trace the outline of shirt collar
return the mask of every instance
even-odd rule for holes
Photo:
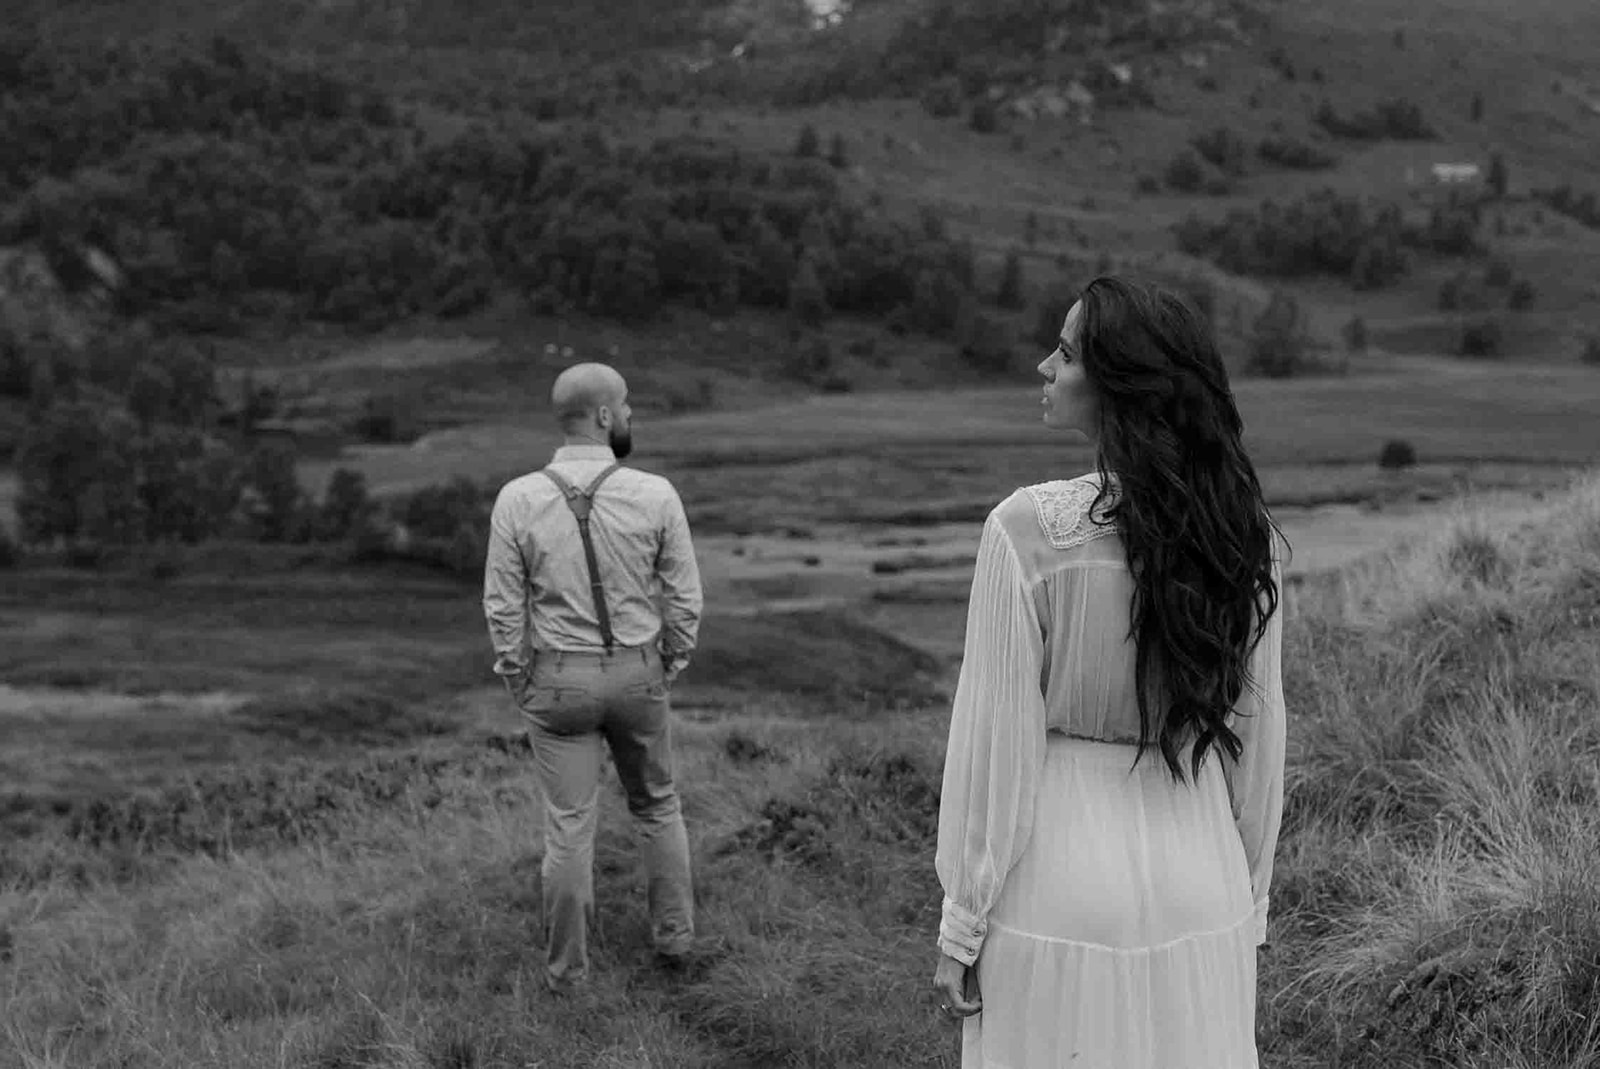
[[[613,462],[616,458],[610,446],[595,444],[583,444],[579,445],[567,444],[557,448],[552,457],[552,462],[598,460]]]

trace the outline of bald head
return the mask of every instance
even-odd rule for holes
[[[564,431],[571,433],[590,424],[598,426],[601,407],[609,410],[613,419],[620,418],[627,391],[626,382],[616,370],[605,364],[590,362],[577,364],[561,372],[556,379],[551,392],[552,406]]]

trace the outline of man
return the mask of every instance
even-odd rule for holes
[[[547,978],[552,989],[565,992],[588,974],[587,936],[593,913],[593,850],[603,742],[609,749],[643,842],[653,943],[664,964],[684,965],[693,940],[693,901],[688,840],[673,780],[668,690],[695,648],[703,598],[683,503],[668,479],[619,465],[631,452],[631,415],[624,378],[608,365],[584,362],[561,372],[552,388],[552,403],[566,439],[546,469],[514,479],[502,488],[493,507],[485,573],[484,609],[496,657],[494,668],[527,718],[538,780],[544,797],[543,922],[547,948]]]

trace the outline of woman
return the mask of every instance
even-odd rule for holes
[[[1253,1036],[1257,948],[1265,939],[1268,893],[1281,812],[1284,741],[1277,534],[1241,440],[1242,424],[1210,329],[1171,293],[1098,277],[1066,315],[1058,348],[1042,363],[1044,423],[1089,436],[1098,451],[1095,473],[1020,489],[990,512],[981,537],[944,772],[936,866],[945,894],[935,985],[946,1012],[964,1019],[963,1069],[1245,1069],[1258,1065]]]

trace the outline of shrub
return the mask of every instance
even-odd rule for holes
[[[1514,311],[1522,311],[1532,307],[1536,299],[1536,291],[1532,283],[1525,279],[1520,279],[1513,284],[1508,295],[1508,307]]]
[[[353,428],[363,441],[376,444],[400,444],[412,442],[420,435],[415,399],[397,390],[389,390],[366,398]]]
[[[1194,152],[1185,150],[1177,154],[1169,163],[1164,173],[1164,180],[1168,188],[1178,192],[1187,193],[1198,192],[1203,188],[1206,176],[1200,160]]]
[[[1378,458],[1378,468],[1385,470],[1398,470],[1414,466],[1418,462],[1415,447],[1409,441],[1402,439],[1391,439],[1383,445]]]
[[[958,351],[964,362],[975,369],[987,373],[996,373],[1008,370],[1014,361],[1014,352],[1009,332],[1002,323],[981,312],[969,307],[962,312],[957,329],[957,343]]]
[[[1580,362],[1592,366],[1600,366],[1600,336],[1591,336],[1585,340],[1583,348],[1580,354]]]
[[[973,104],[969,117],[969,127],[977,133],[987,134],[996,132],[999,126],[999,118],[998,111],[993,102],[986,97],[980,99]]]
[[[794,154],[800,158],[815,158],[820,152],[820,138],[818,132],[812,124],[806,123],[801,128],[797,136]]]
[[[1485,284],[1492,287],[1504,287],[1510,285],[1514,278],[1511,265],[1505,260],[1499,258],[1490,261],[1485,270],[1484,279]]]
[[[827,160],[830,165],[836,169],[844,169],[848,164],[848,155],[845,141],[842,134],[836,133],[831,138]]]
[[[1161,181],[1153,175],[1141,174],[1136,182],[1136,192],[1141,194],[1150,195],[1159,194],[1162,190]]]
[[[1506,196],[1508,185],[1508,171],[1503,155],[1497,152],[1492,155],[1486,181],[1491,191],[1495,197],[1502,198]]]
[[[1328,101],[1323,101],[1313,118],[1316,123],[1335,137],[1356,140],[1434,140],[1437,136],[1436,131],[1427,123],[1418,104],[1408,99],[1390,98],[1379,102],[1371,109],[1342,117]]]
[[[819,326],[827,316],[829,310],[827,296],[824,290],[813,258],[808,257],[802,261],[799,269],[790,283],[788,293],[788,308],[790,313],[802,325],[813,328]]]
[[[1600,204],[1594,192],[1576,193],[1569,185],[1547,189],[1536,189],[1531,192],[1534,199],[1591,229],[1600,229]],[[1544,221],[1542,212],[1535,212],[1535,222],[1542,225]]]
[[[352,537],[376,510],[376,504],[371,500],[364,475],[351,469],[342,467],[333,471],[318,511],[316,526],[319,539],[334,541]]]
[[[835,372],[835,359],[831,344],[825,337],[815,336],[803,339],[791,349],[785,370],[790,377],[813,386],[819,386]]]
[[[1026,304],[1022,266],[1019,252],[1013,249],[1008,252],[1005,258],[995,301],[1000,307],[1011,310],[1022,309]]]
[[[1269,377],[1289,377],[1305,369],[1310,340],[1306,329],[1304,315],[1295,298],[1281,291],[1274,291],[1267,306],[1254,321],[1248,343],[1247,370]]]
[[[1264,162],[1282,168],[1296,170],[1322,170],[1336,167],[1339,158],[1332,153],[1326,152],[1306,142],[1291,138],[1266,138],[1258,143],[1257,154]]]
[[[1469,357],[1493,357],[1501,354],[1503,341],[1503,329],[1498,320],[1491,318],[1484,318],[1465,324],[1462,328],[1458,339],[1457,350],[1458,355]]]
[[[922,93],[921,101],[926,112],[934,118],[950,118],[960,113],[962,101],[960,81],[953,77],[939,79],[929,84]]]
[[[1240,136],[1227,127],[1218,127],[1193,139],[1190,143],[1198,154],[1225,174],[1241,177],[1246,171],[1247,146]]]
[[[1345,324],[1342,333],[1348,350],[1354,352],[1364,352],[1368,346],[1368,329],[1364,319],[1359,316],[1354,316]]]
[[[21,548],[7,525],[0,523],[0,568],[7,569],[17,566],[21,559]]]

